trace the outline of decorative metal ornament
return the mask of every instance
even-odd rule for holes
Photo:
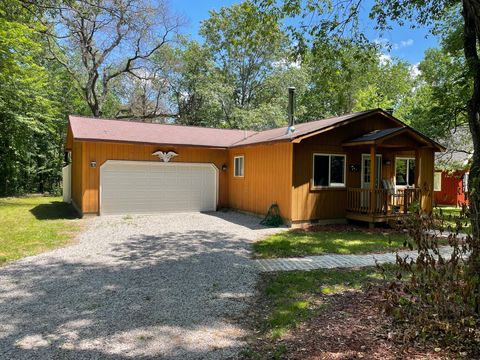
[[[179,155],[176,152],[172,151],[165,152],[161,151],[157,151],[153,153],[152,154],[152,155],[157,156],[162,160],[165,162],[168,162],[174,157]]]

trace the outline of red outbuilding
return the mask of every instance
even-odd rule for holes
[[[459,126],[452,131],[448,139],[439,140],[447,146],[447,151],[443,153],[437,153],[435,161],[434,190],[434,201],[435,205],[453,206],[460,206],[463,204],[468,204],[468,181],[471,158],[473,148],[468,127],[464,126]]]

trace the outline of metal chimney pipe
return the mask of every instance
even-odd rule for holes
[[[291,133],[291,132],[295,131],[294,122],[294,113],[296,104],[295,91],[295,87],[289,87],[288,90],[288,126],[287,133]]]

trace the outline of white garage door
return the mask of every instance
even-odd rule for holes
[[[203,211],[216,211],[217,195],[217,169],[211,164],[145,162],[139,161],[116,161],[110,160],[101,166],[100,173],[100,214],[124,214],[170,212]]]

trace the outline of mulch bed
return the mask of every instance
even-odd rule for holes
[[[369,234],[384,234],[399,233],[399,230],[388,227],[387,226],[383,227],[378,227],[371,229],[367,227],[350,224],[333,224],[331,225],[311,225],[303,229],[299,229],[300,231],[313,232],[326,232],[324,231],[333,232],[361,232]]]
[[[284,349],[281,359],[293,360],[326,359],[380,359],[384,360],[397,359],[452,359],[460,357],[458,353],[454,354],[444,349],[429,347],[422,344],[411,344],[404,346],[401,342],[401,333],[392,331],[395,327],[390,317],[382,312],[381,305],[383,300],[378,288],[363,292],[359,291],[346,292],[342,294],[321,296],[321,300],[327,306],[320,310],[320,314],[300,325],[281,340],[275,341],[258,337],[250,346],[258,354],[262,354],[261,358],[270,359],[278,348]]]

